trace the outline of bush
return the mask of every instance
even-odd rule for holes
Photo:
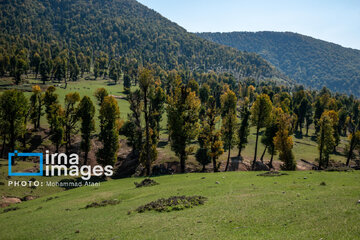
[[[84,209],[92,208],[103,207],[107,206],[108,205],[116,205],[120,203],[120,201],[116,199],[112,200],[104,200],[100,202],[94,202],[90,204],[86,205]]]
[[[146,211],[149,211],[154,210],[160,212],[166,212],[182,210],[186,208],[191,208],[194,206],[203,205],[207,199],[206,197],[198,196],[173,196],[167,199],[161,198],[157,200],[141,206],[136,209],[137,212],[142,213]]]

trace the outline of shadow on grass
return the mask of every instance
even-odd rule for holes
[[[295,137],[295,138],[299,139],[303,139],[303,134],[301,132],[297,131],[296,131],[294,135]]]
[[[159,141],[159,142],[157,146],[159,148],[164,148],[168,145],[168,141]]]

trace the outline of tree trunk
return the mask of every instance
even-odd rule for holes
[[[207,165],[203,164],[202,172],[205,172],[206,170],[206,166]]]
[[[229,145],[228,152],[227,162],[225,170],[226,172],[228,169],[229,164],[230,160],[231,148]]]
[[[147,158],[146,159],[146,166],[147,176],[150,176],[151,172],[151,166],[150,147],[150,142],[149,123],[149,118],[148,114],[149,114],[148,110],[147,93],[147,89],[146,89],[142,92],[144,92],[144,115],[145,121],[146,127],[145,125],[146,135],[146,144],[145,142],[146,154]]]
[[[269,168],[272,169],[273,167],[272,163],[273,161],[274,152],[274,148],[273,146],[271,153],[271,158],[269,164]]]
[[[212,158],[213,166],[213,172],[217,172],[218,170],[217,171],[216,158],[214,157]]]
[[[350,144],[350,146],[347,158],[346,165],[347,166],[349,166],[351,158],[352,158],[355,142],[355,137],[353,133],[352,138]]]
[[[14,152],[15,148],[15,129],[13,120],[10,124],[10,151],[13,152]]]
[[[237,155],[238,159],[241,155],[242,148],[240,147],[239,146],[238,157]]]
[[[263,159],[266,152],[268,146],[266,145],[262,155],[260,159],[261,161],[262,163],[263,161]]]
[[[38,114],[37,119],[37,124],[36,129],[40,128],[40,123],[41,113],[41,109],[42,105],[41,104],[41,100],[39,100]]]
[[[306,136],[308,136],[309,125],[307,123],[306,128]]]
[[[320,138],[321,136],[320,143],[320,147],[319,152],[320,150],[319,161],[319,167],[318,165],[319,170],[321,169],[322,161],[323,149],[324,135],[323,130],[321,134]]]
[[[186,161],[185,155],[181,155],[180,158],[180,163],[181,173],[185,173],[185,159]]]
[[[255,165],[257,156],[258,140],[259,131],[259,127],[257,125],[256,136],[255,151],[254,155],[254,159],[252,165],[252,170],[254,170]]]

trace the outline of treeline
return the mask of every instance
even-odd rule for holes
[[[235,146],[239,150],[237,154],[241,159],[241,151],[247,144],[251,126],[255,127],[256,139],[252,169],[257,169],[258,160],[262,161],[266,150],[272,156],[267,164],[271,169],[274,156],[278,154],[284,170],[295,170],[296,164],[293,152],[293,134],[308,134],[309,127],[314,123],[319,153],[318,169],[328,168],[331,153],[335,153],[340,141],[340,136],[347,136],[349,141],[344,153],[347,157],[347,167],[360,151],[360,102],[352,96],[333,94],[325,87],[320,91],[309,91],[300,86],[292,89],[269,82],[256,83],[254,79],[248,78],[238,83],[229,80],[231,76],[212,73],[204,74],[189,73],[183,80],[184,72],[170,71],[159,71],[155,68],[143,68],[137,73],[138,90],[129,91],[128,98],[131,112],[126,120],[120,118],[120,111],[116,100],[102,87],[94,93],[100,108],[99,113],[100,131],[96,138],[101,142],[101,147],[97,152],[97,163],[105,165],[112,165],[116,162],[119,145],[119,135],[126,136],[128,145],[132,147],[132,155],[145,167],[147,176],[151,174],[152,166],[158,155],[157,147],[162,129],[161,123],[163,115],[168,114],[166,127],[171,148],[179,159],[182,172],[186,172],[186,164],[189,154],[195,153],[196,160],[203,166],[203,171],[210,162],[214,171],[220,171],[219,156],[228,151],[225,172],[229,167],[231,151]],[[82,98],[75,92],[66,94],[64,106],[60,105],[55,87],[51,86],[44,91],[35,84],[30,100],[26,98],[23,93],[17,90],[5,90],[0,97],[0,105],[2,146],[2,156],[6,145],[11,152],[17,147],[26,150],[26,143],[28,122],[32,122],[34,130],[40,128],[40,117],[45,114],[50,130],[50,139],[58,151],[62,145],[67,153],[71,152],[73,136],[80,130],[81,136],[81,149],[85,155],[83,164],[87,164],[87,159],[95,129],[95,107],[88,95]],[[261,142],[266,148],[259,158],[258,146]]]
[[[30,67],[35,68],[35,72],[40,72],[40,68],[49,75],[54,78],[76,79],[76,72],[88,72],[92,67],[95,77],[102,75],[105,68],[111,68],[110,63],[114,59],[118,62],[120,58],[127,63],[142,66],[155,63],[165,70],[196,70],[204,72],[211,70],[219,72],[227,71],[236,74],[240,77],[251,76],[257,78],[285,78],[262,58],[253,53],[245,53],[204,40],[192,34],[153,11],[133,0],[104,1],[100,0],[89,1],[77,0],[39,0],[31,1],[13,0],[0,3],[1,13],[0,32],[0,74],[4,74],[7,69],[19,82],[19,77]],[[71,71],[65,67],[72,68],[72,76],[64,77],[64,72]],[[74,65],[76,59],[78,68]],[[8,69],[7,65],[11,65],[11,69]]]
[[[12,55],[0,48],[0,77],[7,76],[14,78],[14,83],[18,85],[24,81],[25,77],[29,74],[34,74],[35,79],[40,79],[45,84],[50,81],[59,83],[64,82],[66,87],[68,81],[77,81],[87,73],[87,80],[93,75],[93,79],[104,78],[113,80],[116,85],[120,79],[123,79],[128,89],[131,85],[130,79],[137,79],[136,75],[140,66],[136,59],[129,59],[125,57],[121,57],[109,60],[109,56],[104,52],[101,51],[97,52],[95,57],[91,57],[91,50],[87,49],[84,53],[80,51],[77,55],[74,51],[56,49],[46,48],[30,53],[26,48],[21,50],[16,50]]]

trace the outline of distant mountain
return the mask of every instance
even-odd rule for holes
[[[51,53],[56,55],[60,50],[66,48],[74,51],[94,55],[101,51],[105,52],[110,58],[119,57],[134,58],[142,65],[155,63],[165,69],[190,69],[225,71],[231,72],[238,76],[252,76],[258,78],[287,78],[256,53],[246,53],[205,40],[191,33],[152,10],[134,0],[2,0],[0,4],[0,54],[6,51],[9,55],[18,53],[22,48],[26,48],[31,56],[35,52],[41,52],[44,48],[51,48]]]
[[[299,34],[288,32],[233,32],[229,33],[198,33],[197,35],[211,41],[236,48],[242,51],[254,52],[259,54],[298,83],[318,89],[325,85],[332,90],[355,95],[360,96],[360,51],[355,49],[345,48],[339,45]]]

